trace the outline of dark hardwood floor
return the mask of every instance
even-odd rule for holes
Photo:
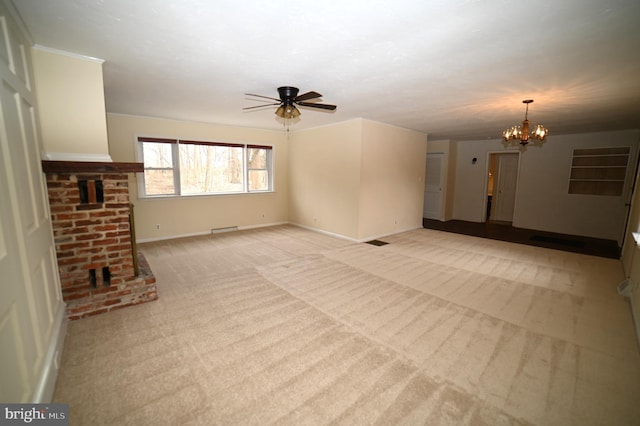
[[[620,250],[616,241],[547,232],[513,227],[508,223],[495,223],[491,222],[481,223],[452,220],[444,222],[430,219],[423,219],[423,227],[425,228],[474,236],[517,243],[597,256],[618,259],[620,258]]]

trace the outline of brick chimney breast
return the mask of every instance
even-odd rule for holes
[[[70,319],[76,319],[158,299],[155,279],[142,255],[135,251],[135,242],[132,237],[133,207],[129,200],[128,173],[142,171],[142,163],[100,163],[43,161],[43,169],[46,173],[49,201],[63,298],[67,306],[67,314]]]

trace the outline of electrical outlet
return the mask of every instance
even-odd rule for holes
[[[160,228],[160,224],[156,224],[156,230],[159,230]]]

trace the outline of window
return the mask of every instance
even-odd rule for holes
[[[247,147],[248,184],[249,191],[265,191],[269,190],[271,186],[270,179],[271,152],[272,150],[267,147],[251,145]]]
[[[177,140],[164,139],[144,140],[139,138],[142,157],[144,164],[144,174],[143,178],[145,190],[143,194],[147,196],[168,195],[172,195],[176,194],[175,189],[174,157],[173,153]]]
[[[139,153],[144,164],[144,173],[140,179],[140,195],[144,197],[240,193],[272,191],[272,146],[267,146],[185,140],[138,137]]]

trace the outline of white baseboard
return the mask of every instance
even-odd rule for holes
[[[283,225],[291,225],[306,229],[326,235],[354,242],[360,243],[370,241],[376,239],[411,231],[422,228],[422,226],[396,230],[392,232],[369,237],[362,239],[357,239],[340,234],[292,222],[283,221],[281,222],[276,222],[261,224],[242,226],[237,226],[237,230],[244,230]],[[141,244],[143,243],[167,240],[190,237],[208,235],[212,234],[210,230],[193,233],[158,237],[137,239],[136,242]]]
[[[158,237],[148,238],[136,239],[136,243],[144,243],[175,239],[191,237],[209,235],[213,234],[211,230],[201,231],[193,233],[173,235]],[[271,223],[243,226],[237,226],[237,230],[243,230],[259,228],[275,226],[288,224],[288,222],[275,222]]]
[[[403,229],[396,230],[392,232],[369,237],[365,239],[360,240],[357,242],[365,242],[382,238],[389,236],[398,234],[406,232],[413,231],[417,229],[423,229],[422,226],[418,226],[420,227],[414,227]]]
[[[312,231],[337,238],[354,242],[359,242],[359,241],[353,238],[344,235],[331,232],[317,228],[312,227],[296,223],[291,222],[288,224],[298,227]]]
[[[339,234],[308,226],[296,223],[289,223],[292,225],[309,230],[334,237],[358,243],[361,243],[389,236],[411,231],[418,229],[422,229],[422,227],[414,227],[403,229],[396,230],[392,232],[369,237],[362,239],[358,239]]]
[[[290,223],[286,221],[282,221],[280,222],[276,222],[265,224],[250,225],[246,226],[241,226],[237,228],[240,230],[244,230],[260,228],[275,226],[286,225]]]
[[[68,321],[66,314],[66,308],[64,303],[60,303],[53,328],[53,333],[46,353],[41,372],[32,400],[35,403],[47,403],[52,401],[64,346],[64,343],[67,331]]]
[[[204,231],[193,233],[173,235],[158,237],[148,238],[136,239],[136,243],[143,243],[160,241],[184,238],[197,236],[210,235],[212,231]]]

